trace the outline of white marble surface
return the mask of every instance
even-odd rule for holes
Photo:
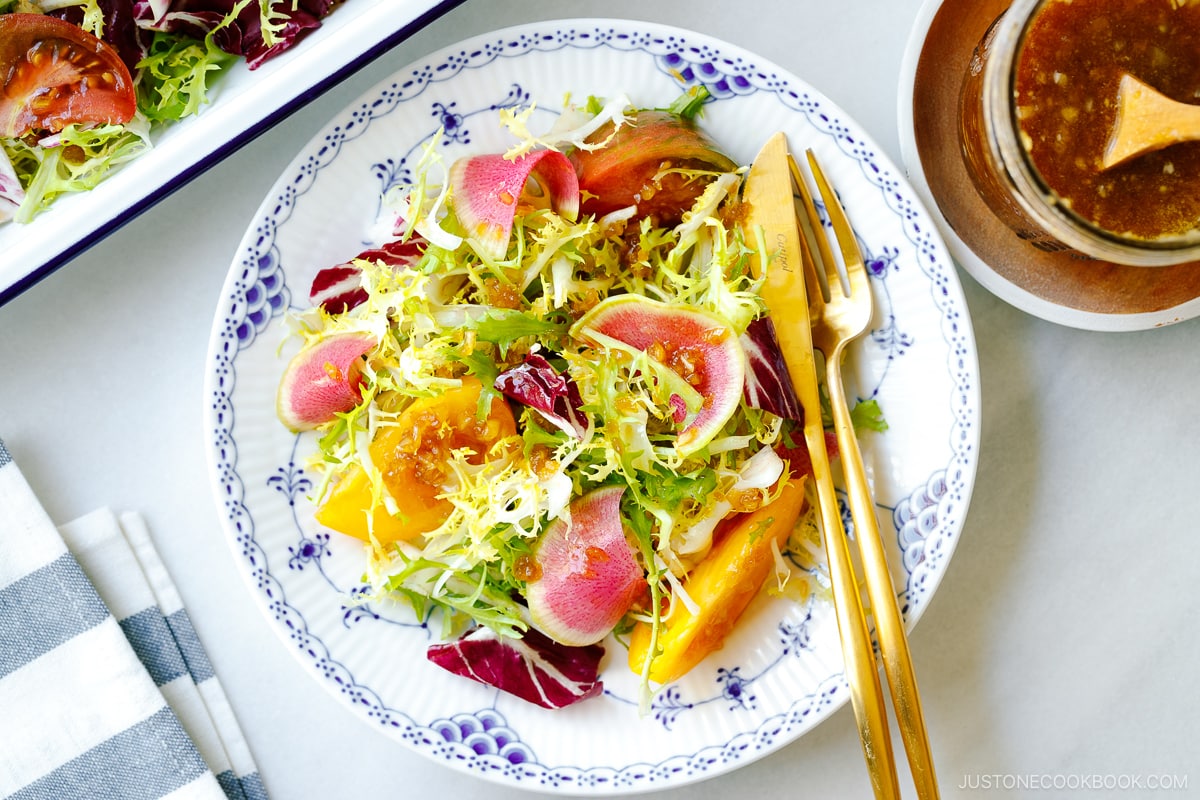
[[[528,792],[495,786],[412,753],[359,721],[309,677],[260,616],[234,565],[209,488],[201,423],[203,367],[213,312],[230,258],[253,211],[292,156],[327,119],[380,79],[417,58],[472,34],[523,21],[556,17],[609,16],[665,22],[699,30],[760,53],[809,81],[858,120],[897,164],[896,85],[906,41],[921,0],[749,0],[705,6],[673,0],[611,0],[602,7],[576,0],[470,0],[0,309],[0,434],[58,523],[105,505],[144,513],[242,723],[272,798],[421,797],[527,798]],[[1200,415],[1194,411],[1200,380],[1196,321],[1138,333],[1092,333],[1056,326],[1014,310],[962,275],[979,347],[983,402],[981,459],[971,511],[947,577],[911,639],[943,796],[1183,797],[1200,794],[1200,750],[1195,744],[1200,698],[1191,681],[1200,653],[1200,543]],[[740,770],[660,796],[814,798],[868,797],[869,788],[848,706],[800,740]],[[1155,790],[1164,777],[1184,790]]]

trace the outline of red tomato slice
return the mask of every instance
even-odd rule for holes
[[[725,171],[733,171],[737,165],[720,151],[709,137],[691,123],[673,114],[657,111],[643,111],[638,113],[632,124],[621,127],[606,146],[598,150],[578,150],[572,156],[578,172],[579,188],[586,194],[580,210],[598,217],[636,203],[639,217],[651,217],[658,225],[669,227],[678,223],[683,212],[691,206],[707,185],[707,181],[690,181],[674,173],[655,183],[654,179],[665,161],[678,168]],[[611,124],[593,136],[593,140],[600,141],[611,133]]]
[[[39,14],[12,13],[0,15],[0,124],[0,137],[18,137],[33,131],[57,132],[70,123],[124,123],[136,112],[136,97],[132,76],[115,49],[81,28],[58,18]]]

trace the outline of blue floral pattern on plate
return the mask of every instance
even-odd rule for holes
[[[563,712],[544,712],[475,684],[422,670],[424,646],[437,633],[407,610],[362,603],[357,588],[362,551],[313,524],[308,496],[317,480],[302,467],[312,442],[286,433],[273,416],[273,392],[282,366],[283,312],[302,303],[313,273],[369,244],[381,193],[410,179],[413,160],[439,131],[445,149],[472,152],[500,148],[496,109],[536,103],[547,124],[564,92],[603,94],[626,90],[640,105],[664,105],[685,86],[703,83],[712,95],[703,123],[741,161],[751,160],[767,130],[776,128],[821,155],[853,215],[868,215],[872,224],[858,227],[876,294],[874,329],[856,346],[848,375],[859,398],[879,397],[892,429],[864,443],[881,512],[889,515],[897,584],[910,625],[917,619],[938,586],[962,528],[977,463],[979,399],[974,340],[954,268],[927,214],[895,169],[842,111],[797,78],[750,53],[702,35],[663,26],[612,20],[577,20],[536,24],[477,38],[433,55],[380,84],[333,121],[293,162],[264,202],[235,256],[215,319],[207,367],[208,429],[214,488],[232,546],[256,600],[296,655],[323,685],[371,723],[437,761],[507,784],[572,793],[644,791],[689,782],[735,768],[795,739],[846,701],[834,622],[823,599],[760,598],[729,645],[684,679],[658,692],[644,718],[637,715],[636,682],[620,662],[605,667],[605,696]],[[573,750],[562,741],[581,718],[589,725],[628,727],[631,748]],[[392,672],[419,672],[423,682],[448,681],[440,699],[416,698],[363,653],[378,647],[396,651]]]

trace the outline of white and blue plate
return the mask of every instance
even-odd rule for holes
[[[603,670],[604,696],[552,712],[441,670],[424,657],[438,631],[403,608],[353,602],[364,561],[360,544],[315,525],[309,494],[318,479],[304,467],[315,442],[287,432],[274,415],[275,392],[287,357],[285,311],[305,305],[310,282],[318,269],[345,261],[372,243],[381,190],[408,178],[424,143],[443,129],[449,160],[461,154],[503,151],[512,143],[498,122],[498,108],[538,104],[531,126],[549,126],[565,98],[609,97],[624,91],[640,107],[666,106],[687,86],[704,84],[712,95],[701,124],[736,160],[749,164],[771,132],[784,130],[794,150],[814,149],[847,206],[869,264],[877,308],[871,331],[852,348],[846,369],[850,395],[878,398],[890,428],[861,438],[902,608],[911,627],[925,610],[947,568],[964,523],[978,462],[980,399],[976,345],[955,268],[929,215],[900,172],[846,113],[806,83],[754,54],[702,34],[642,22],[588,19],[543,22],[488,34],[440,51],[379,84],[330,123],[295,159],[266,198],[238,249],[217,309],[206,369],[207,438],[214,490],[231,545],[254,597],[287,645],[317,681],[372,727],[438,762],[507,785],[568,794],[630,793],[683,785],[740,767],[794,741],[848,700],[836,623],[828,601],[761,595],[723,648],[657,696],[648,714],[638,715],[636,682],[620,645],[610,641]]]

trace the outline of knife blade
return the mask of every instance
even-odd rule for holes
[[[750,265],[756,277],[763,277],[761,293],[767,306],[794,390],[803,412],[803,433],[812,463],[825,549],[829,566],[847,679],[868,771],[876,798],[899,798],[899,791],[880,680],[833,482],[822,422],[803,258],[811,258],[800,238],[786,135],[779,131],[767,141],[751,166],[743,187],[742,201],[747,206],[742,229],[753,250]]]

